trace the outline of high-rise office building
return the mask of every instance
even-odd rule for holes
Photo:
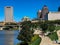
[[[42,9],[43,10],[39,10],[38,13],[38,18],[46,20],[48,19],[48,15],[49,11],[47,6],[45,4]]]
[[[48,15],[49,11],[47,6],[45,5],[44,5],[41,11],[42,18],[44,19],[48,18],[46,16]]]
[[[5,22],[13,22],[13,7],[11,6],[6,6],[5,9]]]

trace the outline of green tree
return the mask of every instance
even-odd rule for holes
[[[51,32],[53,32],[55,29],[55,25],[53,24],[49,24],[48,26],[48,30]]]
[[[40,27],[43,29],[41,30],[45,32],[48,28],[48,24],[44,22],[40,24]]]
[[[22,26],[21,27],[22,29],[19,34],[17,38],[17,39],[27,43],[28,42],[30,42],[33,35],[33,30],[29,29],[31,28],[31,22],[30,21],[26,21],[21,23]]]

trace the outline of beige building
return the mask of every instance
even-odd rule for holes
[[[0,26],[4,26],[6,24],[4,22],[0,22]]]
[[[29,17],[25,16],[25,18],[24,16],[22,20],[23,22],[26,21],[30,21]]]
[[[11,6],[6,6],[5,9],[5,22],[13,22],[13,7]]]
[[[48,16],[48,20],[60,20],[60,12],[49,12]]]

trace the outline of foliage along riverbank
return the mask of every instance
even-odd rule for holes
[[[31,42],[32,38],[35,38],[34,33],[33,35],[34,31],[33,29],[35,29],[33,28],[37,29],[35,28],[42,29],[43,33],[43,34],[47,32],[50,32],[50,34],[48,34],[48,38],[49,36],[51,40],[58,40],[58,36],[57,36],[56,32],[54,32],[57,28],[58,30],[58,27],[57,26],[60,25],[60,22],[59,24],[60,21],[44,21],[40,21],[36,23],[31,23],[31,21],[26,21],[21,23],[22,26],[21,27],[22,29],[19,34],[17,38],[17,39],[22,41],[25,42],[26,42],[30,45],[35,44],[37,41],[39,45],[40,41],[41,43],[41,38],[37,38],[35,41]],[[57,23],[59,25],[56,26]],[[52,34],[53,34],[53,35],[52,36]],[[36,35],[36,37],[37,37],[37,36]],[[38,39],[39,39],[39,40],[38,41]],[[59,28],[59,29],[60,29],[60,28]]]

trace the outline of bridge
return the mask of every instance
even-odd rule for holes
[[[10,26],[14,27],[18,26],[20,32],[21,28],[22,25],[0,25],[0,30],[4,30],[2,29],[6,27],[6,26]]]

